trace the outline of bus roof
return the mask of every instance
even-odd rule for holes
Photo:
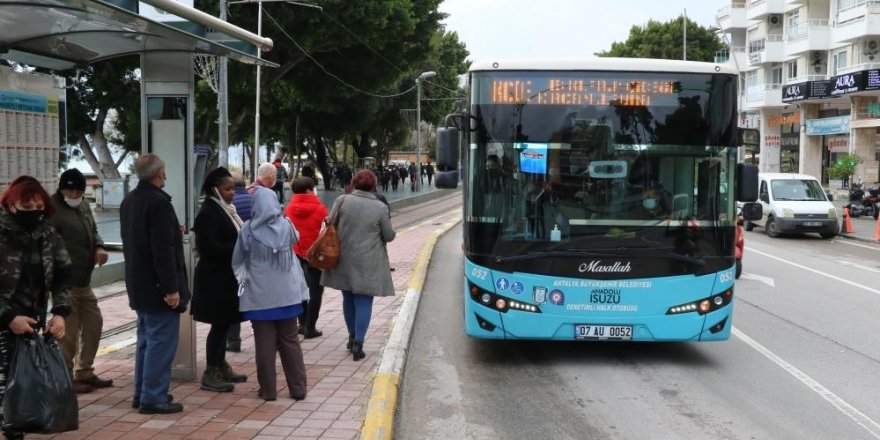
[[[471,64],[470,72],[487,71],[523,70],[542,71],[619,71],[652,72],[709,73],[738,74],[737,69],[733,65],[702,62],[659,59],[633,58],[616,58],[595,57],[591,58],[524,59],[505,59],[489,61],[478,61]]]

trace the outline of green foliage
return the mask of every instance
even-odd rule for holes
[[[465,72],[467,52],[455,33],[446,33],[440,24],[443,14],[438,11],[440,0],[397,0],[371,1],[325,0],[319,3],[323,11],[280,3],[264,3],[263,34],[273,39],[275,47],[263,56],[281,67],[262,69],[261,94],[261,144],[281,143],[293,154],[305,152],[322,162],[329,152],[332,160],[336,152],[316,150],[333,146],[336,140],[348,140],[358,156],[374,156],[381,159],[383,149],[402,143],[408,135],[398,112],[401,108],[415,108],[414,80],[421,71],[434,70],[439,75],[424,83],[424,98],[446,98],[459,94],[458,75]],[[229,68],[230,143],[252,143],[256,88],[254,67],[231,62]],[[197,142],[213,143],[216,138],[216,98],[208,88],[199,88],[197,98],[196,132]],[[239,4],[230,7],[229,21],[246,29],[256,29],[256,5]],[[454,101],[423,101],[424,119],[433,122],[440,121],[453,106]],[[196,7],[216,14],[216,1],[196,0]],[[379,96],[401,94],[395,97]]]
[[[826,169],[829,178],[831,179],[838,180],[848,178],[852,176],[857,165],[862,163],[865,161],[861,157],[855,154],[848,154],[838,158],[833,164]]]
[[[629,36],[625,42],[613,42],[610,50],[594,53],[598,56],[604,57],[650,58],[661,59],[683,59],[683,18],[678,18],[662,23],[651,19],[645,26],[632,26]],[[710,62],[714,60],[715,53],[725,47],[724,43],[710,30],[688,19],[687,24],[687,60]]]

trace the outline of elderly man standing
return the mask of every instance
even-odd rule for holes
[[[112,387],[114,381],[107,379],[102,379],[95,375],[93,366],[102,333],[103,319],[96,297],[90,285],[91,275],[96,264],[100,266],[107,262],[108,255],[103,246],[103,241],[98,233],[96,223],[90,207],[83,197],[86,186],[85,176],[77,169],[73,168],[61,173],[58,191],[51,198],[55,213],[48,221],[62,237],[71,259],[71,291],[69,302],[72,310],[66,321],[67,327],[62,343],[63,354],[77,393],[87,393],[96,388]]]
[[[184,408],[168,394],[173,359],[178,345],[180,313],[184,312],[191,296],[188,290],[182,239],[182,230],[168,194],[162,190],[167,179],[164,162],[156,154],[144,154],[135,161],[134,169],[139,179],[138,186],[125,197],[120,209],[121,231],[125,261],[125,278],[130,307],[137,313],[137,344],[135,366],[135,386],[132,407],[138,407],[141,414],[163,414],[180,412]]]

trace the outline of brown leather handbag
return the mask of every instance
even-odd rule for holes
[[[334,215],[332,220],[328,222],[325,220],[324,224],[316,240],[307,251],[306,258],[308,264],[312,267],[324,270],[335,268],[338,263],[340,252],[340,245],[336,227],[337,228],[342,205],[344,202],[344,197],[337,211]]]

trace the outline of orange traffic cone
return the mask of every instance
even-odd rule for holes
[[[850,207],[846,206],[843,210],[844,216],[844,229],[843,233],[847,234],[851,234],[853,232],[853,228],[851,222],[851,218],[849,214]]]
[[[873,239],[876,241],[880,241],[880,216],[878,216],[878,219],[875,228]]]

